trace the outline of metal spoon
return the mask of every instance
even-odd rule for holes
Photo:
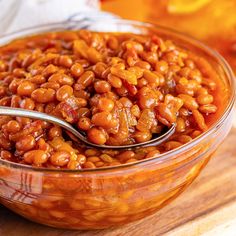
[[[156,138],[154,138],[148,141],[142,143],[138,143],[129,145],[116,146],[104,145],[100,145],[92,143],[87,140],[85,136],[84,136],[70,124],[63,120],[54,116],[50,115],[40,112],[28,110],[23,109],[0,106],[0,115],[12,116],[17,117],[25,117],[46,121],[52,123],[59,126],[63,128],[71,133],[82,142],[88,146],[96,148],[109,149],[127,149],[137,147],[141,147],[154,146],[158,145],[162,143],[166,140],[174,133],[176,125],[174,124],[164,133]]]

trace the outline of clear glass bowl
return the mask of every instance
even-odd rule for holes
[[[0,202],[13,211],[33,221],[58,228],[79,229],[98,229],[121,225],[137,220],[154,213],[182,193],[191,182],[197,177],[219,145],[224,139],[231,128],[234,99],[234,78],[230,68],[221,56],[200,42],[171,30],[154,25],[122,20],[110,20],[105,22],[100,19],[96,21],[85,20],[79,21],[71,21],[36,27],[20,31],[0,38],[0,45],[16,38],[47,31],[55,31],[69,29],[78,29],[85,28],[96,31],[108,31],[131,32],[143,34],[156,33],[165,38],[173,39],[179,45],[197,53],[207,59],[214,67],[229,90],[229,100],[224,105],[224,109],[218,115],[218,119],[209,130],[191,142],[157,157],[119,166],[88,170],[60,170],[31,167],[0,160]]]

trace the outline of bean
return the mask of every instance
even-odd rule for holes
[[[100,154],[100,159],[105,162],[110,163],[112,163],[114,160],[112,157],[106,154],[102,154],[101,156]]]
[[[44,110],[45,104],[40,103],[36,103],[35,106],[35,110],[40,112],[44,112]]]
[[[124,151],[122,152],[115,157],[118,159],[119,159],[119,161],[123,163],[124,162],[125,162],[129,159],[131,159],[135,157],[135,153],[132,151]]]
[[[114,75],[113,76],[110,72],[110,74],[108,74],[108,81],[112,87],[117,88],[121,88],[122,86],[122,80],[118,77]]]
[[[82,154],[78,154],[76,159],[80,164],[84,164],[86,161],[86,156]]]
[[[148,83],[148,81],[146,79],[142,78],[139,80],[138,81],[137,87],[140,88],[145,87]]]
[[[151,68],[151,66],[148,62],[144,61],[139,61],[135,63],[134,66],[141,67],[139,68],[150,70]]]
[[[194,130],[191,135],[192,138],[195,138],[202,134],[202,132],[198,130]]]
[[[19,123],[19,122],[16,121],[16,120],[13,120],[9,121],[6,125],[7,132],[12,133],[16,133],[20,131],[21,127]]]
[[[54,73],[53,76],[52,74],[48,80],[48,82],[52,82],[53,84],[53,82],[61,85],[67,85],[72,86],[74,83],[74,79],[71,77],[63,73]]]
[[[58,71],[58,68],[55,66],[51,64],[50,64],[44,68],[42,72],[42,75],[46,77],[47,77]]]
[[[114,107],[114,101],[110,99],[106,98],[100,98],[98,102],[98,109],[102,111],[106,111],[108,112],[112,111],[112,110]]]
[[[80,162],[79,162],[75,160],[72,160],[68,162],[67,167],[69,169],[75,170],[76,169],[81,169],[81,165]]]
[[[128,41],[124,41],[122,44],[122,47],[126,49],[127,49],[127,50],[132,48],[133,49],[137,52],[139,53],[143,52],[144,49],[142,44],[135,41],[130,40],[126,40]]]
[[[201,130],[205,131],[207,130],[207,126],[205,122],[205,120],[202,114],[197,110],[193,110],[192,113],[195,120],[198,126]]]
[[[196,100],[192,97],[186,94],[179,94],[178,97],[182,99],[184,103],[183,107],[187,109],[192,110],[198,109],[199,106]]]
[[[118,48],[119,44],[118,40],[116,40],[118,39],[113,36],[110,36],[108,39],[107,43],[108,47],[112,49],[112,50],[116,50]]]
[[[85,150],[85,155],[88,156],[95,156],[100,154],[99,150],[95,149],[89,149]]]
[[[157,76],[158,75],[151,72],[148,70],[144,70],[143,77],[144,75],[144,77],[148,82],[149,83],[153,83],[156,85],[154,86],[159,86],[159,77]]]
[[[91,162],[85,162],[84,166],[83,164],[84,168],[90,169],[92,169],[96,168],[95,164]]]
[[[194,69],[195,68],[195,64],[193,60],[189,59],[186,59],[185,62],[186,66],[191,69]]]
[[[137,66],[131,66],[133,67],[129,67],[128,70],[129,71],[133,73],[133,75],[134,73],[137,79],[138,79],[143,77],[144,75],[144,70],[141,68]],[[149,72],[149,70],[146,70],[146,72]]]
[[[3,97],[6,93],[6,88],[4,86],[0,86],[0,97]]]
[[[121,61],[116,64],[114,65],[113,66],[112,68],[114,69],[121,70],[125,70],[126,67],[124,63],[122,62],[124,61]]]
[[[202,87],[200,87],[196,92],[196,94],[197,96],[202,95],[208,95],[208,90],[206,88]]]
[[[0,100],[0,105],[3,106],[10,106],[11,102],[11,98],[9,97],[5,97],[1,99]]]
[[[87,133],[88,139],[92,142],[96,144],[101,144],[99,145],[105,144],[106,140],[106,137],[104,133],[100,130],[96,128],[93,128],[89,129]]]
[[[59,55],[59,60],[58,61],[60,65],[66,67],[66,68],[70,68],[72,66],[73,62],[73,61],[70,56],[65,55],[61,55],[60,57]]]
[[[191,71],[192,70],[188,67],[184,67],[182,68],[178,71],[178,75],[180,75],[182,77],[188,78]]]
[[[55,97],[55,90],[48,88],[49,89],[43,88],[39,88],[35,90],[34,90],[31,95],[31,98],[37,102],[42,103],[46,103],[54,101]]]
[[[183,143],[184,144],[190,142],[192,140],[191,136],[187,135],[179,135],[181,136],[177,136],[179,137],[177,138],[179,142]]]
[[[72,75],[76,77],[80,77],[84,72],[83,66],[79,63],[76,63],[72,65],[70,70],[71,70]]]
[[[68,98],[73,95],[73,88],[71,86],[67,85],[63,85],[60,89],[58,89],[56,93],[56,97],[58,101],[63,101],[67,99]]]
[[[60,127],[56,126],[55,126],[51,128],[50,129],[48,133],[49,139],[51,139],[51,141],[54,137],[58,137],[62,136],[62,131]]]
[[[66,151],[58,151],[54,153],[50,156],[50,161],[53,165],[58,166],[63,166],[67,165],[70,159],[70,153],[69,153]]]
[[[158,59],[158,56],[156,52],[154,51],[147,52],[145,51],[141,53],[141,55],[142,59],[143,59],[148,62],[152,65],[155,65]]]
[[[113,118],[111,113],[104,111],[103,112],[99,112],[94,114],[92,117],[91,122],[96,126],[100,126],[106,128],[111,128],[115,126],[116,126],[117,123],[116,122]]]
[[[2,60],[0,60],[0,71],[2,72],[7,70],[7,64]]]
[[[36,76],[31,76],[33,77],[29,78],[29,81],[38,85],[42,84],[46,82],[46,78],[42,75],[34,75]]]
[[[78,84],[80,84],[85,88],[89,86],[94,80],[94,72],[90,71],[87,71],[85,72],[81,75],[77,81]]]
[[[213,104],[205,104],[207,105],[203,105],[199,107],[199,111],[203,113],[208,114],[215,113],[217,110],[217,106],[216,106]]]
[[[152,150],[154,151],[150,151],[145,157],[146,158],[152,158],[157,156],[161,153],[160,152],[159,150]]]
[[[127,70],[118,69],[114,67],[112,67],[111,70],[111,74],[112,74],[124,80],[125,80],[129,83],[135,85],[137,85],[137,78],[135,74],[134,73]]]
[[[53,113],[54,109],[55,111],[56,105],[54,102],[50,102],[52,103],[45,104],[47,105],[40,108],[40,107],[37,108],[42,109],[42,112],[49,113],[47,114]]]
[[[185,121],[183,118],[179,117],[178,117],[176,121],[176,131],[179,132],[184,132],[186,128]]]
[[[180,147],[182,144],[180,142],[174,141],[169,141],[165,143],[165,150],[167,151]]]
[[[203,79],[202,80],[202,76],[199,70],[195,69],[193,71],[192,69],[189,73],[189,78],[194,80],[198,82],[199,84],[202,83]]]
[[[11,160],[13,155],[12,154],[11,152],[4,150],[2,150],[0,154],[1,159],[6,160]]]
[[[21,96],[30,96],[35,89],[36,89],[36,85],[33,83],[29,81],[22,81],[17,88],[17,94]]]
[[[212,95],[208,94],[207,95],[203,94],[200,95],[196,98],[197,102],[201,105],[207,105],[213,102],[213,100],[214,100]]]
[[[95,163],[100,161],[100,158],[96,156],[92,156],[90,157],[89,157],[85,160],[89,162]]]
[[[162,74],[166,74],[168,71],[168,63],[165,61],[163,60],[159,60],[161,61],[157,61],[155,66],[155,70],[158,72]]]
[[[31,135],[26,135],[26,136],[21,138],[20,140],[16,142],[16,147],[17,149],[25,152],[26,151],[28,151],[34,148],[36,143],[35,138]]]
[[[40,150],[33,150],[26,152],[23,157],[25,162],[29,164],[33,164],[37,166],[40,166],[46,162],[47,162],[48,158],[48,156],[44,151]]]
[[[169,125],[175,122],[177,118],[175,112],[167,107],[165,104],[159,104],[157,108],[156,107],[157,114],[157,118],[160,122],[164,124]]]
[[[148,141],[152,138],[152,134],[150,132],[146,131],[147,132],[142,131],[141,133],[141,131],[137,131],[136,133],[135,131],[134,137],[136,141],[136,142],[140,143]]]
[[[140,109],[138,105],[134,105],[131,107],[131,111],[132,115],[133,115],[138,118],[140,117],[141,113]]]
[[[100,81],[96,81],[94,84],[94,87],[97,93],[106,93],[110,91],[111,90],[111,86],[110,85],[107,81],[99,80]]]
[[[199,84],[194,80],[188,80],[184,77],[179,80],[177,86],[176,84],[176,89],[177,93],[182,94],[186,94],[192,96],[194,96],[195,91],[197,91],[199,87]]]
[[[41,84],[41,86],[39,87],[44,88],[50,88],[56,90],[58,90],[60,88],[60,84],[56,82],[48,82]]]
[[[81,107],[83,108],[79,108],[78,111],[78,118],[85,117],[90,117],[91,113],[89,109],[87,108]]]
[[[202,84],[209,88],[209,89],[213,91],[216,90],[217,86],[215,81],[211,80],[212,79],[203,78],[202,80]]]
[[[89,130],[92,124],[90,119],[86,117],[81,117],[78,122],[77,126],[78,128],[86,131],[87,130]]]
[[[98,167],[103,167],[104,166],[104,162],[100,161],[99,161],[95,163],[95,165],[98,169]]]
[[[21,125],[19,126],[25,126],[30,124],[31,123],[31,119],[30,118],[22,117],[16,117],[17,122]]]
[[[91,63],[95,64],[102,61],[102,54],[94,48],[90,47],[87,51],[87,55],[88,59]]]
[[[127,87],[126,89],[123,85],[121,88],[117,88],[116,91],[116,92],[119,96],[124,97],[128,95],[128,92]]]
[[[20,68],[15,68],[12,72],[14,76],[19,77],[26,77],[27,74],[25,70]]]
[[[143,109],[148,108],[152,108],[156,106],[159,99],[158,97],[158,93],[153,90],[149,87],[145,86],[146,87],[141,88],[138,93],[139,100],[138,100],[140,108]]]
[[[20,106],[21,108],[30,110],[34,110],[35,106],[35,102],[30,98],[26,98],[22,100],[21,99]]]
[[[102,79],[106,79],[110,73],[110,67],[107,67],[103,72],[101,76]]]
[[[7,139],[3,133],[1,134],[0,135],[0,147],[6,150],[9,150],[11,148],[11,144],[10,140]]]
[[[122,107],[131,108],[133,104],[131,100],[125,97],[123,97],[119,99],[119,102],[124,106]]]

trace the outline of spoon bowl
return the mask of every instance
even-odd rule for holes
[[[17,117],[25,117],[46,121],[52,123],[59,126],[73,134],[78,140],[78,142],[81,142],[90,147],[104,149],[128,149],[137,147],[141,147],[155,146],[160,144],[167,140],[175,131],[176,123],[172,124],[170,128],[165,132],[161,135],[157,137],[145,142],[119,146],[109,145],[99,145],[91,142],[87,140],[88,139],[70,124],[67,122],[61,119],[51,115],[46,114],[41,112],[28,110],[17,108],[15,108],[0,106],[0,115],[12,116]],[[74,138],[73,141],[77,141]]]

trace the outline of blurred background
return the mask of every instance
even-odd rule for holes
[[[228,61],[236,73],[236,0],[101,0],[101,8],[102,10],[111,12],[123,18],[137,20],[154,23],[170,27],[178,31],[181,31],[193,36],[203,41],[220,52]]]
[[[112,14],[116,15],[123,18],[154,23],[170,27],[178,31],[184,32],[197,38],[203,41],[220,52],[228,61],[236,73],[236,0],[0,0],[0,7],[1,11],[0,16],[0,34],[8,33],[17,30],[35,25],[61,21],[69,19],[80,19],[85,15],[91,17],[99,16],[103,17]],[[100,10],[109,12],[109,14],[102,13]]]

